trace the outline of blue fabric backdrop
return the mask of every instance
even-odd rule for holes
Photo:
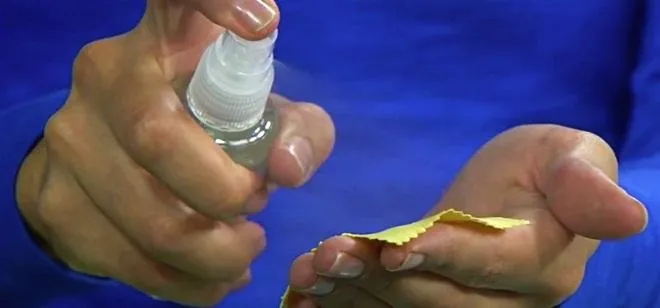
[[[119,33],[131,28],[140,17],[144,1],[118,0],[105,0],[83,1],[74,0],[56,1],[26,0],[1,0],[0,5],[0,109],[10,104],[28,100],[42,95],[50,91],[67,87],[70,80],[71,63],[80,48],[86,43],[95,39]]]

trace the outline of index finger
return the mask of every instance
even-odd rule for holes
[[[576,287],[580,280],[589,249],[580,247],[588,246],[593,247],[594,243],[585,243],[589,239],[577,238],[553,219],[551,212],[533,210],[524,214],[525,218],[532,220],[534,224],[499,232],[485,232],[458,224],[436,224],[420,236],[404,246],[385,246],[381,254],[381,262],[386,269],[395,272],[413,270],[436,274],[468,287],[510,291],[528,294],[565,294],[566,290],[558,290],[553,288],[569,288]],[[553,283],[560,276],[562,282],[568,282],[559,286]],[[574,252],[566,253],[570,249]]]
[[[136,78],[141,81],[127,85],[112,104],[104,107],[107,121],[119,142],[134,161],[162,182],[189,206],[200,213],[212,218],[221,219],[241,214],[244,203],[263,185],[262,181],[257,175],[237,164],[223,151],[218,147],[201,127],[188,114],[172,88],[167,82],[154,80],[156,78]]]
[[[190,0],[189,3],[210,20],[218,25],[228,29],[240,36],[247,39],[257,40],[263,38],[273,31],[277,26],[279,22],[279,11],[274,1],[268,0]]]

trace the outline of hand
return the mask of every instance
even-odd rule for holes
[[[292,308],[313,307],[358,307],[362,308],[409,307],[531,308],[551,307],[560,303],[576,291],[583,277],[586,262],[595,251],[601,239],[624,238],[641,232],[645,227],[647,219],[645,207],[617,186],[617,162],[612,150],[604,141],[593,134],[551,125],[534,125],[515,128],[500,135],[483,147],[462,171],[440,203],[431,212],[454,208],[479,216],[502,216],[531,220],[530,225],[499,232],[487,232],[467,225],[437,224],[420,237],[401,247],[373,243],[342,237],[330,238],[316,252],[303,255],[294,262],[291,275],[291,284],[296,293],[292,298]]]
[[[277,9],[273,6],[265,24],[240,22],[241,10],[258,7],[259,0],[201,0],[195,1],[149,0],[145,17],[135,29],[124,35],[92,43],[82,50],[75,63],[72,91],[64,107],[50,119],[43,139],[25,161],[19,176],[17,193],[20,209],[31,228],[45,243],[44,249],[74,270],[88,274],[116,279],[154,296],[190,305],[209,306],[219,301],[230,291],[246,283],[250,278],[249,264],[264,248],[266,242],[263,228],[244,217],[262,210],[273,186],[296,187],[303,184],[328,157],[334,142],[334,127],[329,117],[320,107],[307,103],[293,103],[279,96],[272,97],[281,115],[281,132],[271,153],[267,180],[233,162],[189,116],[180,98],[203,50],[222,30],[217,23],[247,37],[265,37],[277,24]]]

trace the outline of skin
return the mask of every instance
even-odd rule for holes
[[[180,98],[204,48],[226,28],[248,39],[258,39],[272,32],[278,22],[276,7],[274,16],[246,22],[239,14],[257,1],[153,0],[138,26],[126,34],[88,44],[75,62],[72,92],[64,107],[50,119],[43,139],[22,165],[17,184],[18,207],[34,233],[44,241],[44,250],[76,271],[116,279],[157,297],[195,306],[211,306],[250,280],[249,265],[265,247],[264,230],[245,216],[262,210],[274,186],[298,187],[306,181],[330,154],[335,137],[331,120],[320,107],[307,103],[293,104],[280,96],[273,97],[282,115],[283,128],[271,155],[268,177],[263,179],[236,164],[218,149],[183,109]],[[554,305],[574,292],[582,279],[585,265],[601,239],[627,238],[643,230],[647,219],[643,206],[616,186],[617,162],[610,148],[598,136],[558,126],[537,125],[516,128],[499,135],[472,158],[443,199],[430,212],[452,207],[481,216],[507,216],[532,220],[532,225],[497,234],[477,232],[471,226],[439,224],[404,247],[392,247],[339,237],[326,240],[316,253],[302,255],[293,265],[290,284],[296,291],[291,307],[541,307]],[[410,253],[425,256],[416,267],[400,268]],[[331,287],[330,294],[312,286],[320,281]]]
[[[270,156],[268,176],[263,178],[236,164],[220,150],[187,113],[180,99],[203,50],[226,28],[248,39],[258,39],[266,36],[276,28],[279,18],[277,9],[272,2],[271,15],[266,14],[262,5],[260,21],[245,20],[245,10],[259,7],[256,0],[235,1],[205,0],[187,1],[149,0],[144,17],[131,32],[95,42],[84,47],[75,61],[72,91],[65,104],[48,122],[43,138],[22,165],[17,184],[17,198],[20,210],[35,235],[43,240],[45,251],[74,270],[91,275],[116,279],[153,296],[193,306],[211,306],[223,299],[227,293],[247,283],[250,278],[250,264],[263,250],[266,244],[265,230],[245,216],[261,211],[275,186],[297,187],[305,183],[327,158],[334,144],[334,129],[332,121],[324,110],[310,103],[293,103],[281,96],[272,96],[280,111],[282,127]]]
[[[436,224],[420,237],[401,247],[397,247],[340,237],[328,238],[316,252],[301,255],[292,265],[290,283],[295,292],[290,303],[291,308],[315,307],[334,308],[358,307],[363,308],[469,307],[478,308],[528,308],[551,307],[560,303],[576,291],[582,280],[587,262],[596,250],[600,240],[627,238],[643,231],[648,220],[645,208],[616,184],[618,167],[614,153],[602,139],[590,133],[553,125],[528,125],[506,131],[489,142],[467,164],[443,198],[429,213],[435,213],[444,209],[453,208],[480,216],[503,216],[531,220],[530,225],[501,232],[485,232],[469,225]],[[409,260],[420,262],[401,267],[411,253],[421,256]]]

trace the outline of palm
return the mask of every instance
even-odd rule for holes
[[[475,266],[472,273],[464,268],[448,276],[479,277],[485,281],[471,281],[470,285],[487,285],[491,288],[532,294],[554,292],[547,289],[551,281],[572,281],[564,286],[576,287],[582,277],[585,263],[597,248],[599,242],[590,238],[606,238],[626,235],[643,223],[634,206],[622,208],[621,204],[629,204],[628,196],[613,182],[617,176],[616,158],[608,145],[598,139],[588,139],[589,155],[585,160],[569,154],[589,137],[582,136],[569,129],[538,125],[515,129],[498,136],[482,148],[467,164],[433,212],[448,208],[454,208],[480,216],[499,216],[520,218],[531,221],[530,225],[509,230],[496,236],[488,233],[469,232],[458,226],[444,226],[432,230],[423,236],[431,241],[435,238],[453,236],[462,239],[455,241],[463,243],[453,257],[459,259],[473,255],[483,255],[478,264],[496,264],[495,268],[485,269]],[[596,209],[606,201],[614,201],[615,207]],[[517,273],[509,279],[499,273]],[[485,257],[480,251],[490,251]],[[592,213],[591,218],[584,216]]]

